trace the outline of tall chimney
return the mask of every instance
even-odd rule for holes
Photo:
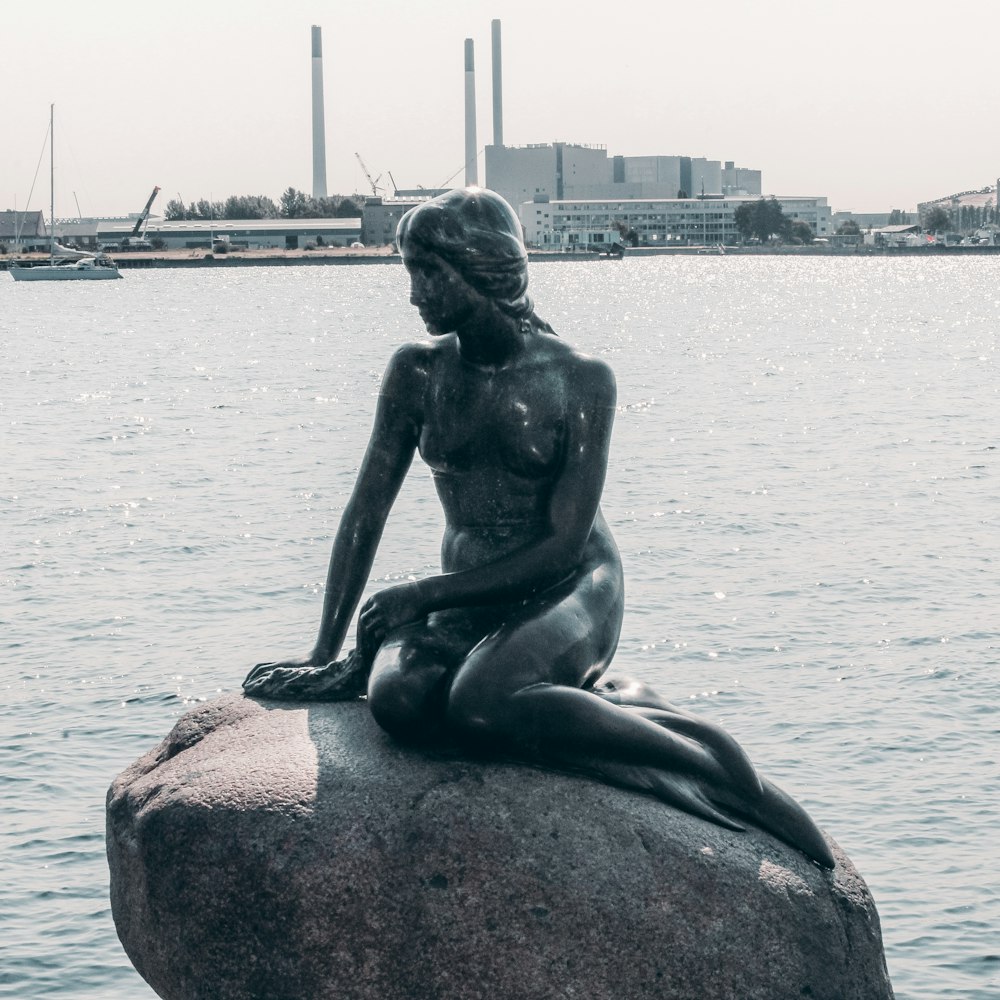
[[[495,18],[491,23],[492,35],[492,86],[493,108],[493,146],[503,146],[502,80],[501,39],[501,21]]]
[[[327,198],[325,139],[325,126],[321,27],[313,25],[311,29],[312,45],[312,128],[313,150],[313,177],[312,194],[314,198]]]
[[[477,163],[478,147],[476,129],[474,50],[472,38],[467,38],[464,43],[465,59],[465,182],[466,186],[478,185],[478,174]]]

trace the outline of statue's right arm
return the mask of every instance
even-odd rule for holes
[[[410,466],[418,442],[422,421],[423,389],[427,371],[426,346],[408,343],[396,351],[384,373],[371,436],[350,499],[343,513],[333,546],[326,584],[323,609],[316,644],[308,657],[267,665],[273,667],[296,666],[322,666],[336,658],[367,581],[389,512]]]

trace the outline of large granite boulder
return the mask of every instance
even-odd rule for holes
[[[729,832],[645,797],[582,778],[516,765],[421,753],[395,744],[373,722],[364,703],[298,704],[260,703],[236,694],[205,704],[181,718],[164,742],[117,777],[108,794],[108,842],[113,913],[124,948],[140,973],[166,1000],[503,1000],[683,998],[687,1000],[880,1000],[891,997],[874,903],[856,870],[836,846],[837,868],[826,873],[764,832]]]

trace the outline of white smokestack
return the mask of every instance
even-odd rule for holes
[[[465,42],[465,145],[466,165],[465,180],[466,186],[478,185],[477,154],[478,150],[476,126],[474,53],[473,40],[469,37]]]
[[[497,18],[491,22],[492,36],[492,86],[493,108],[493,146],[503,146],[502,80],[501,39],[501,23]]]
[[[327,198],[325,139],[325,125],[323,79],[321,26],[311,26],[312,46],[312,127],[313,149],[313,179],[312,194],[314,198]]]

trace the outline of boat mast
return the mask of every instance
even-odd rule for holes
[[[54,253],[55,243],[54,226],[55,222],[54,213],[54,103],[50,105],[50,241],[50,266],[54,264]]]

